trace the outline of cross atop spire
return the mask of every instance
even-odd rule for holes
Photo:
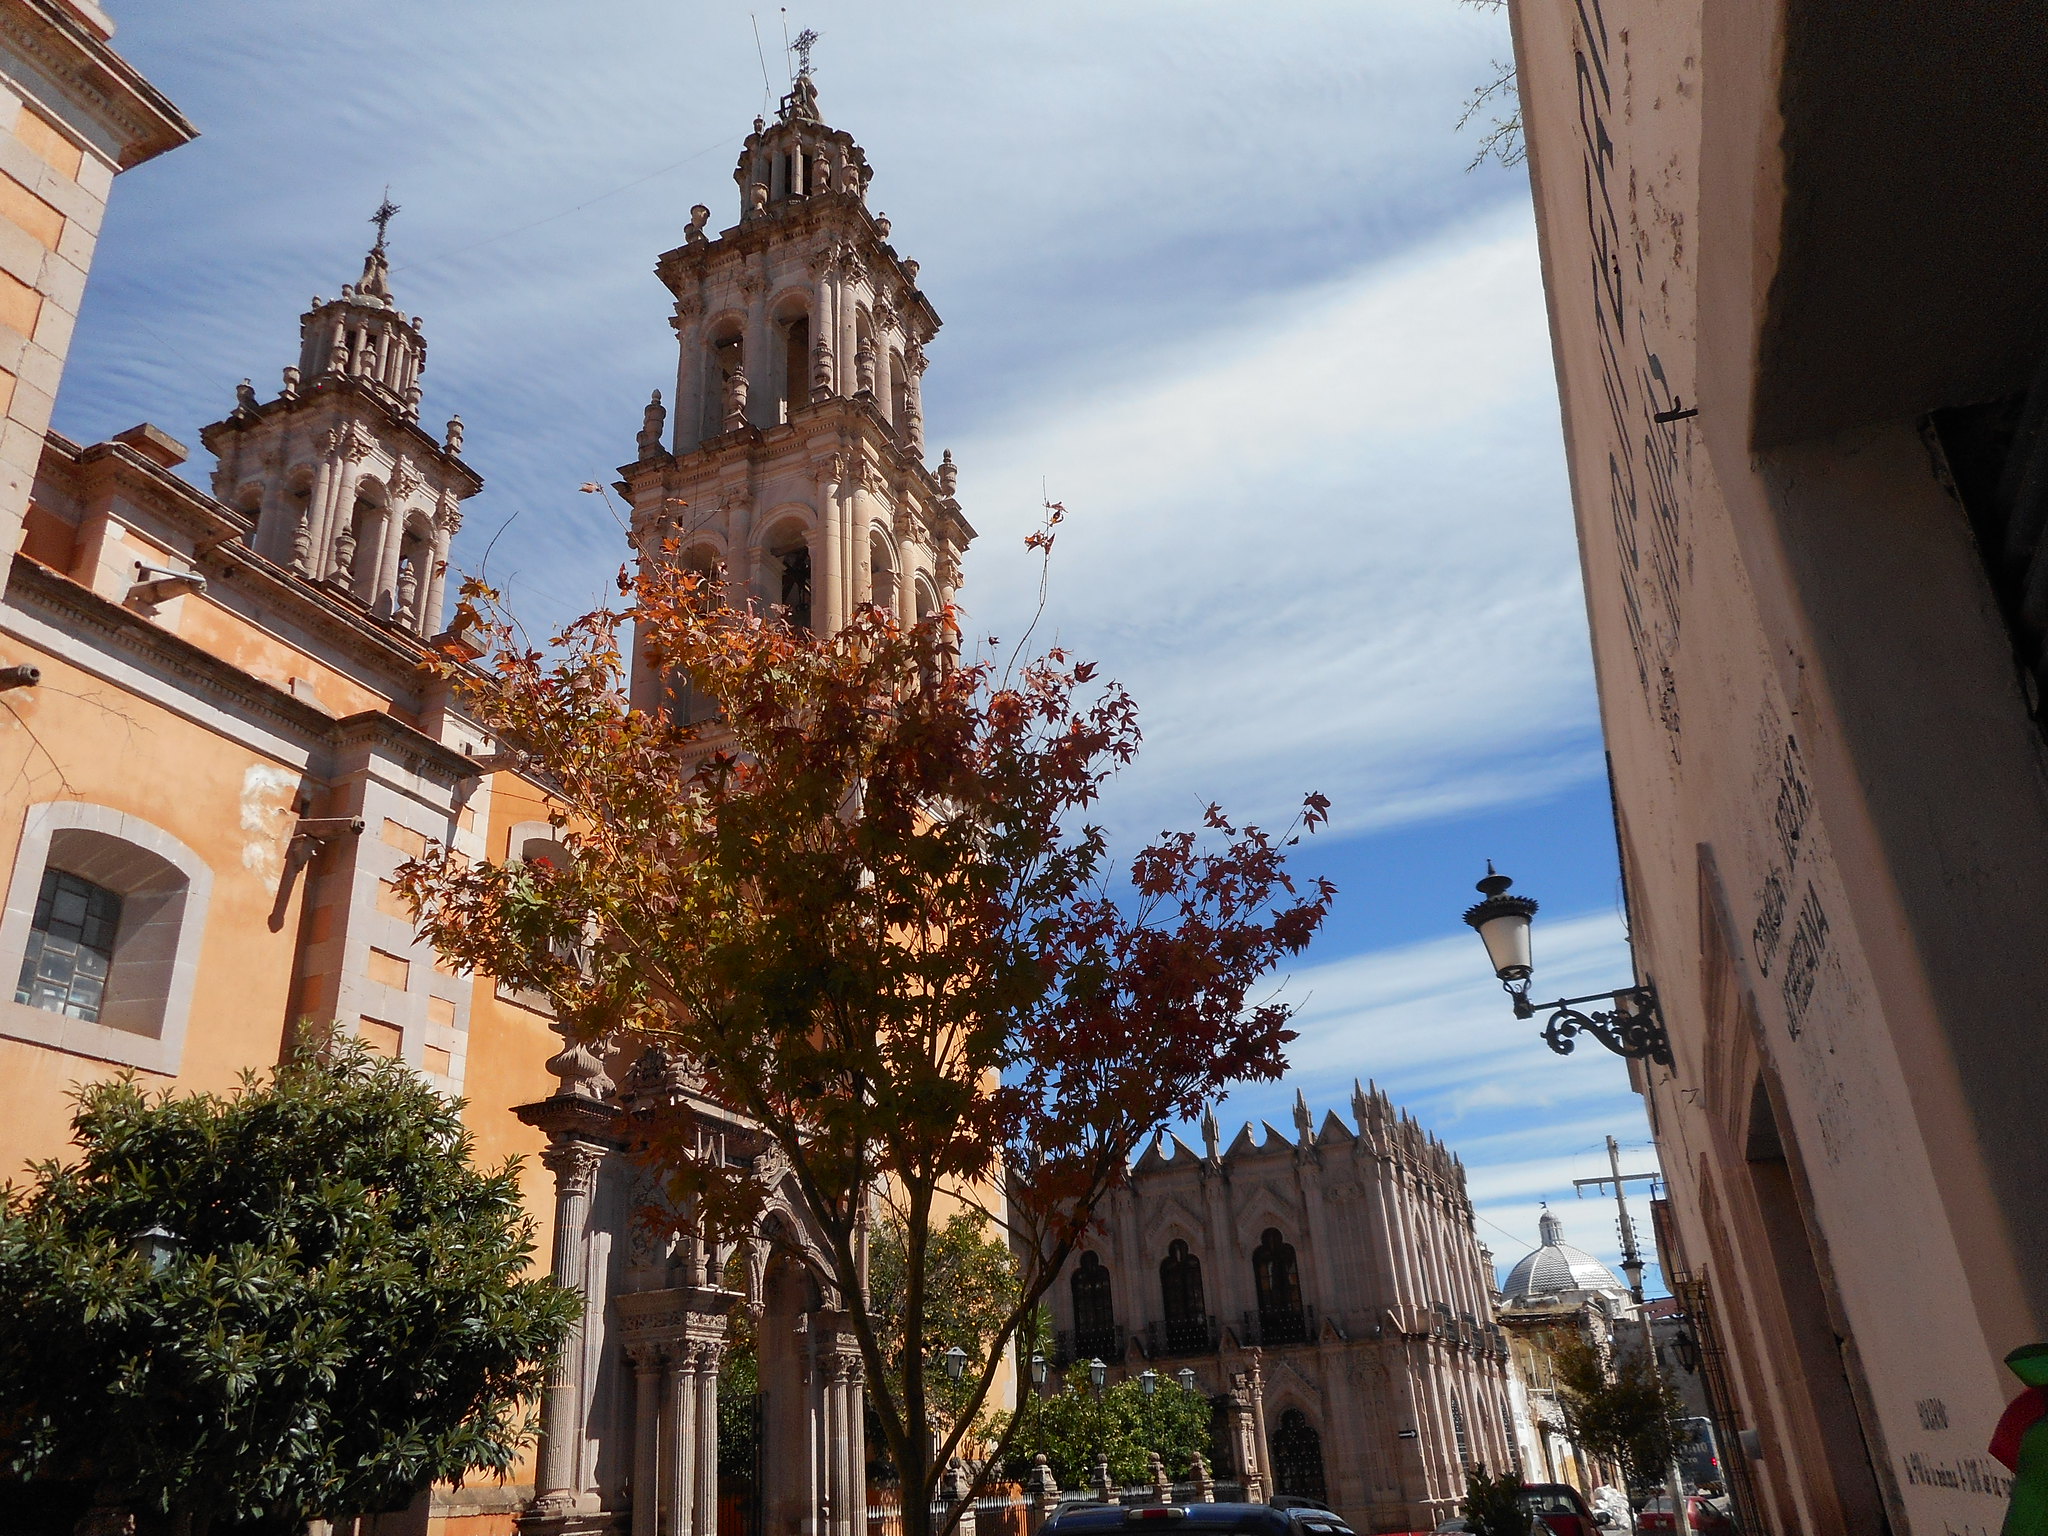
[[[387,184],[381,203],[369,219],[377,228],[377,237],[374,248],[381,253],[385,248],[389,221],[401,211],[399,206],[392,203]]]
[[[820,39],[820,34],[806,26],[789,45],[797,56],[799,63],[799,74],[808,75],[811,70],[811,52]]]

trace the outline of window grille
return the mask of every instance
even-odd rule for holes
[[[97,1023],[104,998],[121,914],[121,899],[115,892],[53,867],[44,872],[17,987],[16,1002]]]

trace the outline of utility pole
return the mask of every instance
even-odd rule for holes
[[[1629,1281],[1632,1298],[1639,1308],[1644,1302],[1642,1280],[1645,1267],[1627,1208],[1624,1185],[1631,1181],[1647,1181],[1653,1186],[1662,1179],[1659,1172],[1622,1173],[1620,1169],[1619,1148],[1615,1138],[1610,1134],[1605,1138],[1612,1174],[1607,1178],[1574,1179],[1574,1188],[1580,1190],[1589,1187],[1604,1189],[1607,1184],[1613,1184],[1619,1220],[1619,1232],[1623,1256],[1621,1267]]]
[[[1653,1188],[1661,1179],[1660,1172],[1621,1173],[1617,1139],[1610,1134],[1605,1138],[1610,1164],[1610,1177],[1573,1180],[1575,1191],[1590,1187],[1603,1190],[1612,1183],[1617,1207],[1622,1254],[1622,1269],[1627,1277],[1636,1315],[1642,1330],[1645,1356],[1651,1378],[1661,1392],[1663,1380],[1658,1358],[1653,1323],[1646,1310],[1642,1282],[1645,1266],[1626,1204],[1625,1185],[1630,1181],[1649,1182]],[[1676,1526],[1681,1531],[1689,1526],[1681,1469],[1675,1455],[1666,1470]]]

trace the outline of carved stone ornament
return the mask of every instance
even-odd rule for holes
[[[686,243],[694,246],[708,243],[707,226],[711,211],[707,205],[700,204],[692,206],[690,218],[685,234]]]
[[[692,294],[683,296],[677,299],[675,307],[677,321],[688,323],[695,320],[703,314],[704,306],[701,296]]]
[[[604,1071],[601,1059],[588,1045],[570,1038],[563,1050],[545,1063],[546,1069],[559,1080],[553,1096],[602,1100],[613,1092],[614,1084]],[[557,1025],[556,1033],[567,1033]]]
[[[357,427],[351,425],[348,429],[340,449],[342,456],[351,461],[359,462],[368,457],[374,445],[371,439]]]
[[[856,162],[849,158],[841,169],[839,191],[856,194],[862,192],[862,183],[860,168]]]
[[[423,478],[407,460],[401,457],[395,462],[389,478],[389,489],[392,496],[397,499],[407,498],[420,489],[424,482]]]
[[[330,426],[319,433],[315,440],[316,449],[322,457],[334,455],[341,444],[344,436],[343,429],[338,426]]]
[[[881,299],[873,306],[873,319],[878,330],[889,330],[895,327],[898,317],[895,306],[888,299]]]
[[[541,1161],[555,1176],[559,1195],[566,1197],[588,1196],[593,1192],[596,1175],[604,1157],[604,1149],[594,1144],[570,1138],[552,1140],[541,1154]]]
[[[447,537],[451,538],[460,530],[463,520],[463,515],[458,502],[451,497],[444,499],[435,521],[437,526]]]

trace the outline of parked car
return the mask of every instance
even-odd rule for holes
[[[1524,1484],[1521,1494],[1523,1505],[1541,1520],[1552,1536],[1606,1536],[1584,1496],[1572,1485],[1560,1483]]]
[[[1271,1504],[1219,1503],[1115,1506],[1097,1503],[1062,1507],[1042,1529],[1039,1536],[1109,1536],[1112,1532],[1134,1536],[1148,1529],[1162,1536],[1169,1530],[1176,1536],[1294,1536],[1353,1536],[1352,1530],[1340,1516],[1322,1506],[1300,1501],[1304,1507],[1281,1507]]]
[[[1453,1517],[1442,1522],[1435,1528],[1437,1536],[1447,1536],[1447,1533],[1471,1533],[1472,1526],[1462,1517]],[[1549,1536],[1549,1529],[1539,1517],[1532,1514],[1529,1517],[1529,1536]]]
[[[1713,1536],[1732,1536],[1736,1528],[1725,1497],[1696,1492],[1687,1495],[1687,1530]],[[1676,1532],[1678,1528],[1672,1499],[1667,1495],[1661,1495],[1646,1503],[1638,1518],[1638,1530],[1643,1533]]]

